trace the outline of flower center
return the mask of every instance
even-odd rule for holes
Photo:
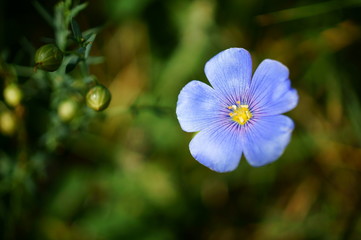
[[[232,119],[234,121],[242,125],[246,124],[252,117],[253,116],[249,109],[249,106],[247,105],[241,105],[240,101],[236,101],[237,105],[232,105],[227,108],[233,111],[229,113],[229,115]]]

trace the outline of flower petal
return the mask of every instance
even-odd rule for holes
[[[208,61],[205,66],[205,73],[209,81],[216,91],[220,91],[225,98],[229,101],[234,103],[242,99],[238,99],[244,94],[245,90],[249,85],[251,79],[252,73],[252,60],[250,55],[248,51],[244,49],[240,48],[231,48],[221,52]]]
[[[246,127],[242,133],[243,134],[242,143],[244,153],[246,158],[250,165],[257,167],[267,164],[276,160],[281,156],[289,142],[294,125],[293,121],[286,116],[282,115],[278,115],[276,116],[269,116],[254,120]]]
[[[220,116],[221,110],[220,111],[221,105],[219,99],[216,94],[214,89],[206,84],[199,81],[191,81],[182,89],[178,97],[176,112],[178,119],[182,129],[187,132],[194,132],[199,131],[203,129],[213,122],[218,120]]]
[[[291,110],[298,104],[298,95],[296,90],[291,87],[288,68],[278,61],[266,59],[257,68],[252,79],[250,89],[247,95],[252,109],[255,114],[270,115],[277,115]]]
[[[192,156],[198,161],[202,164],[215,171],[220,172],[226,172],[234,170],[238,166],[242,153],[241,140],[241,136],[239,130],[236,125],[228,122],[222,125],[218,124],[214,124],[198,133],[192,140],[189,145]]]

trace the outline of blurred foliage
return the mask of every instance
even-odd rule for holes
[[[361,0],[300,1],[174,0],[113,0],[81,2],[82,1],[0,1],[0,74],[1,84],[0,113],[0,239],[218,239],[291,240],[314,239],[358,239],[361,234],[361,193],[359,189],[361,178],[361,31]],[[255,67],[265,58],[277,59],[289,67],[293,86],[299,91],[300,99],[298,107],[289,113],[297,125],[292,140],[283,156],[276,162],[260,168],[252,168],[243,160],[236,171],[224,174],[215,173],[196,162],[189,153],[188,144],[192,136],[180,129],[174,112],[179,91],[189,81],[195,79],[206,81],[203,71],[205,62],[215,54],[230,47],[242,47],[251,51]],[[52,42],[64,52],[64,59],[59,69],[51,73],[40,70],[33,72],[35,49]],[[97,81],[111,90],[112,98],[109,108],[99,113],[86,106],[86,93]]]

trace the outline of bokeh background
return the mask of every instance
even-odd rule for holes
[[[103,56],[98,63],[90,66],[90,73],[112,92],[111,105],[101,113],[93,113],[83,105],[71,121],[60,123],[53,92],[48,79],[32,72],[34,50],[54,38],[54,28],[42,17],[41,8],[53,16],[57,1],[11,1],[1,0],[0,5],[0,46],[2,62],[12,69],[24,96],[21,105],[16,107],[7,106],[2,95],[0,110],[15,114],[15,130],[1,132],[0,140],[0,239],[47,239],[51,240],[90,239],[204,239],[215,240],[252,239],[256,240],[361,239],[361,25],[361,0],[246,1],[230,0],[90,0],[87,7],[75,17],[82,30],[99,27],[99,32],[92,43],[91,56]],[[260,168],[253,168],[243,159],[235,171],[222,174],[211,171],[193,159],[187,147],[193,135],[183,132],[176,119],[175,110],[178,93],[187,82],[195,79],[207,82],[203,71],[204,65],[214,54],[231,47],[244,47],[252,53],[254,69],[264,58],[276,59],[288,66],[293,87],[298,90],[300,98],[299,105],[287,115],[294,119],[296,126],[292,139],[284,154],[278,161]],[[6,86],[6,70],[2,67],[1,90]],[[85,2],[73,1],[73,7]],[[71,79],[78,82],[76,74]]]

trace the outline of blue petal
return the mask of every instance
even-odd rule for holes
[[[216,91],[220,91],[225,98],[229,101],[233,102],[233,105],[237,101],[241,100],[240,97],[244,94],[245,90],[249,85],[251,79],[252,73],[252,60],[250,55],[248,51],[244,49],[240,48],[231,48],[221,52],[208,61],[205,66],[205,73],[209,81]]]
[[[202,130],[210,124],[220,119],[220,114],[222,113],[221,106],[219,99],[216,94],[214,89],[207,85],[199,81],[191,81],[182,89],[178,97],[176,112],[181,128],[185,131],[190,132],[194,132]]]
[[[294,124],[292,120],[286,116],[282,115],[275,116],[268,116],[253,120],[244,129],[243,134],[242,142],[243,148],[244,153],[247,160],[252,166],[261,166],[267,164],[276,160],[281,156],[285,148],[289,143]]]
[[[248,93],[249,101],[252,109],[255,114],[259,113],[263,115],[277,115],[291,110],[298,104],[298,95],[296,90],[291,87],[288,68],[279,62],[274,60],[266,59],[259,66],[256,70],[252,79],[250,90]]]
[[[198,161],[202,164],[215,171],[220,172],[226,172],[234,170],[238,166],[242,153],[241,140],[241,136],[238,128],[228,122],[228,123],[222,125],[218,124],[214,124],[198,133],[192,140],[189,145],[192,156]]]

